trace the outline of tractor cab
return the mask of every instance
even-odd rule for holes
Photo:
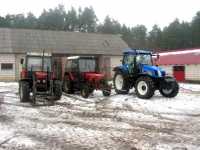
[[[22,102],[29,101],[30,97],[30,93],[32,93],[32,102],[35,103],[36,97],[37,96],[51,96],[55,98],[56,99],[60,99],[60,98],[62,94],[61,81],[58,80],[55,76],[54,70],[53,67],[52,57],[51,53],[47,53],[43,52],[44,53],[40,53],[30,52],[32,53],[27,53],[25,59],[21,59],[22,69],[20,78],[19,83],[19,87],[20,99]]]
[[[21,78],[33,78],[33,74],[35,74],[35,77],[40,80],[42,80],[46,78],[51,75],[52,75],[52,58],[51,54],[47,53],[41,54],[43,53],[27,53],[25,60],[23,58],[21,61],[22,67]],[[53,76],[52,77],[53,79]]]
[[[123,60],[121,65],[114,68],[115,75],[113,80],[114,86],[116,93],[122,94],[126,94],[130,91],[128,90],[134,87],[137,95],[140,98],[146,99],[151,98],[154,94],[154,90],[159,90],[162,95],[166,97],[175,97],[179,91],[179,87],[177,82],[176,81],[173,77],[166,76],[166,72],[161,68],[155,65],[154,64],[153,57],[159,58],[159,55],[153,54],[153,52],[148,50],[147,50],[128,49],[124,51],[123,56]]]
[[[97,58],[93,56],[72,56],[67,58],[67,62],[66,66],[65,73],[63,81],[63,89],[65,93],[73,93],[76,91],[81,91],[82,96],[85,98],[86,98],[95,90],[100,89],[102,90],[104,95],[106,96],[110,95],[111,89],[112,88],[108,85],[104,74],[100,73],[98,67],[97,62]]]
[[[133,75],[137,76],[141,74],[146,74],[154,78],[158,78],[163,77],[166,75],[165,71],[159,67],[155,66],[154,65],[153,61],[153,57],[156,57],[157,60],[159,56],[155,54],[154,55],[152,51],[142,50],[126,50],[124,53],[123,62],[121,67],[122,67],[124,71],[125,71],[131,75]]]

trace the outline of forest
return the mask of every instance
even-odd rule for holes
[[[27,14],[8,14],[5,16],[0,16],[0,27],[11,28],[37,29],[46,30],[56,30],[76,32],[100,33],[105,34],[116,34],[122,37],[124,41],[126,41],[131,48],[136,48],[155,49],[161,51],[179,49],[193,48],[200,47],[200,11],[196,13],[191,22],[181,21],[178,19],[176,19],[162,29],[157,25],[155,24],[149,32],[145,25],[138,25],[131,27],[121,23],[113,18],[106,16],[103,22],[99,22],[94,9],[91,7],[80,8],[77,10],[72,6],[70,10],[66,10],[63,5],[59,5],[56,7],[48,10],[44,9],[42,13],[37,17],[31,12]]]

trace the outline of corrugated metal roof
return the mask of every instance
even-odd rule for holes
[[[200,64],[200,49],[193,49],[191,50],[177,51],[164,53],[160,53],[160,57],[158,61],[157,60],[157,64],[162,65],[177,65],[194,64]]]
[[[29,51],[40,51],[44,50],[53,52],[54,53],[77,54],[93,54],[116,55],[122,55],[122,50],[129,47],[118,35],[106,34],[87,33],[73,32],[58,31],[42,30],[17,29],[0,28],[0,53],[23,53]]]

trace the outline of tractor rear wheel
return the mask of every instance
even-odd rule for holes
[[[27,81],[22,81],[18,84],[20,84],[19,89],[20,102],[29,102],[30,95],[29,84]]]
[[[57,80],[55,80],[54,83],[54,92],[55,100],[60,100],[60,99],[62,95],[62,85],[61,81]]]
[[[81,94],[83,98],[88,98],[91,93],[91,90],[87,84],[85,84],[81,89]]]
[[[129,89],[130,88],[126,87],[127,86],[126,81],[122,73],[120,72],[116,72],[113,79],[114,89],[115,87],[115,92],[118,94],[128,94],[129,93]]]
[[[68,94],[73,94],[74,93],[73,89],[72,84],[68,75],[64,77],[63,87],[63,91]]]
[[[149,99],[154,95],[155,89],[153,80],[149,77],[141,77],[137,79],[135,86],[136,95],[140,98],[145,99]]]
[[[176,96],[178,94],[179,90],[179,86],[176,80],[171,77],[165,77],[165,78],[162,84],[160,89],[159,90],[162,96],[163,95],[165,97],[172,98]]]

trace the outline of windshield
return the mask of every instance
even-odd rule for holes
[[[151,55],[138,55],[137,54],[136,59],[137,64],[141,64],[152,65],[152,62]]]
[[[124,59],[124,63],[127,64],[132,64],[133,65],[134,64],[134,60],[135,56],[133,55],[126,55]]]
[[[96,70],[96,66],[95,59],[80,59],[79,62],[79,66],[80,72],[95,72]]]
[[[42,57],[28,57],[27,60],[27,67],[28,71],[42,71],[42,68],[44,72],[45,71],[51,71],[51,58],[49,57],[44,57],[44,61],[43,65],[44,63],[44,67],[43,69],[42,66]]]

